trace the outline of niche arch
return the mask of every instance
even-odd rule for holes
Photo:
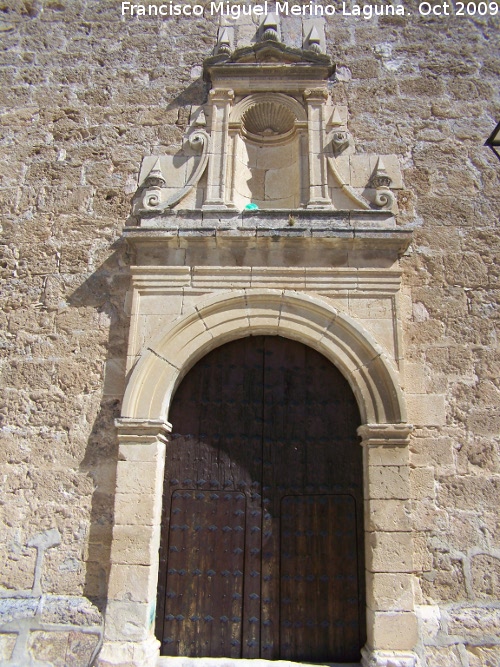
[[[232,168],[230,172],[230,182],[231,198],[236,208],[242,208],[249,203],[256,204],[259,208],[278,209],[286,208],[293,209],[305,206],[308,200],[308,183],[304,182],[307,171],[307,115],[303,105],[291,96],[281,93],[255,93],[245,97],[235,104],[229,118],[229,133],[232,144]]]

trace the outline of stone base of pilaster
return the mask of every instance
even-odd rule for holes
[[[141,642],[121,642],[105,641],[97,659],[95,663],[96,667],[156,667],[160,653],[160,643],[155,637],[151,637],[146,640]]]
[[[417,663],[417,655],[410,651],[400,651],[378,650],[369,649],[365,647],[362,650],[362,659],[361,663],[362,667],[416,667]]]

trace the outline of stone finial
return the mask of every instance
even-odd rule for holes
[[[336,156],[340,155],[349,145],[349,136],[347,132],[342,130],[338,130],[333,133],[331,141],[334,154]]]
[[[231,54],[231,40],[228,28],[221,28],[218,39],[216,47],[216,53],[221,54]]]
[[[309,34],[307,41],[308,48],[313,51],[317,53],[321,53],[321,37],[318,31],[316,26],[313,26]]]
[[[261,33],[261,41],[279,41],[279,36],[278,32],[279,28],[279,23],[277,15],[274,13],[270,13],[265,16],[262,22],[260,27]]]
[[[369,183],[371,187],[377,189],[373,203],[378,207],[385,209],[390,209],[394,203],[394,196],[388,188],[392,185],[392,180],[387,171],[384,162],[380,156],[377,161],[376,166]]]
[[[161,164],[159,156],[151,170],[147,176],[144,182],[144,187],[165,187],[166,183],[166,180],[163,174]]]
[[[340,116],[340,115],[339,111],[337,107],[335,107],[328,123],[328,125],[334,127],[341,126],[344,124]]]
[[[370,182],[371,186],[375,188],[388,187],[392,184],[392,180],[387,171],[384,162],[380,156],[377,161],[376,166],[374,171]]]

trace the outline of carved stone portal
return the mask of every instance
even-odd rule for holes
[[[149,156],[143,160],[131,219],[123,232],[133,256],[126,391],[117,425],[120,443],[104,645],[97,663],[101,667],[155,667],[160,647],[154,635],[164,469],[168,472],[170,461],[165,459],[171,397],[190,368],[213,348],[246,335],[280,336],[301,342],[319,351],[341,371],[356,396],[360,414],[363,454],[367,643],[361,659],[364,667],[414,667],[417,632],[413,596],[412,532],[409,517],[409,440],[412,427],[407,423],[404,387],[404,358],[401,336],[401,273],[397,262],[411,240],[411,229],[396,223],[395,191],[403,187],[396,156],[356,154],[348,126],[347,107],[333,104],[329,93],[335,68],[324,53],[324,33],[318,21],[303,25],[304,50],[281,44],[281,26],[272,14],[261,23],[254,45],[234,49],[234,27],[221,27],[215,55],[204,61],[204,77],[212,85],[207,104],[192,109],[183,147],[175,154]],[[399,591],[391,600],[385,591]]]

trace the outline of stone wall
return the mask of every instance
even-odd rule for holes
[[[129,257],[119,235],[127,218],[142,156],[177,151],[193,105],[202,103],[208,90],[201,79],[201,64],[214,45],[218,17],[161,20],[120,18],[120,2],[92,0],[0,0],[2,50],[0,193],[2,208],[1,372],[2,396],[0,599],[5,631],[0,636],[0,659],[7,664],[32,653],[54,665],[86,665],[99,641],[100,614],[85,598],[102,610],[106,594],[118,444],[113,424],[123,395],[128,319]],[[401,215],[416,209],[414,241],[403,260],[404,348],[411,420],[415,427],[410,448],[414,561],[420,630],[419,651],[422,667],[492,667],[500,662],[500,551],[498,523],[500,354],[496,334],[500,284],[498,223],[500,162],[483,144],[500,118],[498,18],[474,17],[418,18],[415,3],[412,16],[358,19],[337,15],[327,22],[327,49],[339,69],[331,91],[335,103],[349,105],[351,131],[359,152],[399,155],[406,189],[398,193]],[[283,25],[283,38],[294,44],[301,38],[300,18],[292,18]],[[46,622],[68,626],[45,650]],[[419,411],[433,394],[433,423]],[[57,610],[43,617],[45,603]],[[21,643],[22,628],[30,630]]]

